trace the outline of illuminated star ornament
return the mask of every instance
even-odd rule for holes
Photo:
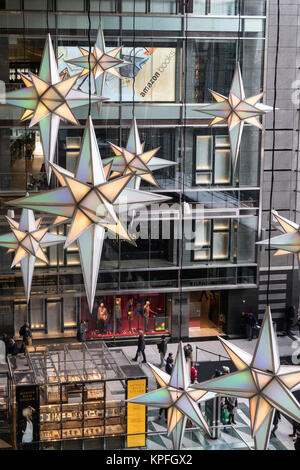
[[[125,188],[133,175],[123,176],[107,182],[106,175],[109,168],[103,167],[91,118],[89,115],[85,129],[75,174],[68,171],[54,164],[52,166],[54,172],[62,187],[9,202],[8,204],[37,210],[58,216],[64,222],[71,218],[71,222],[65,245],[66,248],[76,241],[79,249],[88,303],[91,312],[93,307],[103,243],[106,230],[134,244],[125,227],[118,218],[116,211],[121,212],[127,209],[130,204],[141,204],[146,205],[155,202],[169,200],[170,198],[153,193]]]
[[[75,75],[65,80],[60,80],[50,34],[48,34],[44,49],[40,67],[39,76],[32,73],[28,75],[21,75],[26,88],[19,89],[6,94],[6,104],[25,108],[25,111],[21,118],[22,121],[30,119],[29,127],[39,124],[41,139],[44,155],[45,165],[49,184],[51,175],[51,164],[54,160],[59,124],[61,119],[79,125],[79,124],[72,111],[74,108],[85,105],[89,103],[89,94],[78,90],[72,89],[80,74]],[[91,103],[103,100],[104,98],[95,95],[91,95]]]
[[[29,302],[33,273],[36,260],[49,264],[48,259],[42,248],[53,246],[64,242],[66,237],[49,233],[49,228],[39,228],[41,219],[35,220],[33,210],[23,209],[19,223],[7,216],[6,217],[11,229],[11,232],[0,236],[0,246],[8,248],[8,252],[16,251],[11,267],[17,266],[20,262],[27,302]]]
[[[256,244],[268,246],[270,242],[271,248],[276,248],[277,250],[274,255],[276,256],[286,254],[289,252],[294,254],[298,253],[298,260],[300,264],[300,226],[294,222],[291,221],[281,216],[275,211],[273,209],[272,213],[280,225],[282,230],[283,230],[284,234],[265,240],[256,243]]]
[[[244,125],[246,122],[261,129],[262,126],[257,117],[273,110],[273,108],[258,102],[263,97],[263,93],[250,97],[246,99],[244,89],[239,62],[237,63],[228,98],[214,91],[209,90],[216,101],[216,103],[205,105],[200,108],[196,109],[196,111],[214,116],[214,119],[210,122],[210,126],[217,124],[227,123],[229,132],[233,170],[235,170],[237,162]]]
[[[208,434],[210,435],[209,427],[199,407],[199,402],[203,400],[208,400],[216,395],[213,393],[209,393],[205,391],[192,389],[190,385],[190,381],[183,349],[182,343],[180,342],[171,376],[153,365],[148,364],[156,380],[161,388],[139,396],[126,400],[129,402],[149,406],[163,408],[168,408],[168,420],[167,424],[168,430],[168,436],[172,434],[173,445],[174,449],[180,449],[182,444],[186,424],[188,419],[204,430]]]
[[[123,148],[110,143],[110,145],[115,155],[113,159],[111,170],[111,177],[122,175],[131,174],[135,177],[130,181],[130,185],[136,189],[140,188],[141,179],[156,186],[159,186],[152,174],[152,171],[165,168],[174,165],[178,163],[156,157],[155,156],[160,147],[144,152],[144,144],[141,143],[135,118],[133,118],[126,146],[126,148]],[[107,159],[103,162],[108,163],[109,159]]]
[[[77,66],[83,69],[80,76],[85,76],[91,73],[94,79],[96,93],[98,96],[102,94],[105,77],[105,74],[108,73],[118,77],[118,78],[122,78],[117,69],[122,66],[128,63],[117,57],[122,47],[122,46],[116,48],[108,52],[106,49],[102,27],[100,22],[95,43],[90,54],[89,50],[79,47],[82,54],[81,57],[66,60],[67,63]]]
[[[256,450],[267,450],[274,414],[276,409],[288,416],[293,420],[300,423],[300,406],[292,393],[293,389],[300,383],[300,367],[292,366],[281,366],[277,341],[274,331],[270,307],[267,307],[253,356],[242,350],[233,344],[219,337],[219,339],[238,370],[239,371],[195,385],[194,388],[203,390],[212,391],[222,396],[235,396],[249,399],[250,408],[251,428]]]

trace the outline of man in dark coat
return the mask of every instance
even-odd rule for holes
[[[142,330],[139,330],[139,336],[138,341],[137,350],[135,358],[131,359],[134,361],[137,361],[140,354],[142,354],[143,358],[143,361],[141,362],[145,363],[147,362],[145,354],[145,339]]]
[[[167,352],[167,342],[164,335],[162,337],[161,343],[160,341],[157,346],[160,354],[160,361],[161,359],[160,367],[163,367],[165,360],[165,356]]]

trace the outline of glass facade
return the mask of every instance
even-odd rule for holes
[[[91,41],[94,45],[100,19],[102,23],[107,49],[123,46],[120,57],[129,63],[120,69],[121,79],[108,75],[102,94],[111,99],[102,104],[100,113],[96,104],[91,107],[91,114],[102,159],[113,156],[109,143],[125,147],[133,114],[136,118],[140,136],[145,151],[159,147],[157,156],[177,164],[153,172],[159,188],[142,180],[141,190],[154,191],[172,198],[170,202],[137,211],[125,221],[135,237],[137,248],[117,238],[107,237],[104,243],[93,312],[88,312],[78,249],[75,243],[64,250],[62,245],[46,248],[50,266],[37,262],[33,278],[30,305],[26,306],[20,266],[11,270],[12,254],[0,248],[0,297],[12,314],[13,329],[16,336],[25,318],[29,319],[35,337],[73,335],[81,318],[88,322],[88,338],[133,336],[141,326],[145,330],[145,315],[138,313],[148,299],[154,313],[149,316],[147,335],[169,334],[174,337],[203,336],[202,329],[213,335],[230,331],[232,322],[222,321],[235,313],[229,311],[236,298],[244,289],[253,290],[257,285],[257,263],[255,246],[260,218],[260,175],[261,133],[258,129],[245,125],[237,169],[232,171],[228,131],[226,126],[208,127],[210,119],[196,111],[200,104],[214,102],[209,89],[227,96],[236,64],[240,61],[246,96],[258,95],[263,89],[265,42],[265,2],[250,0],[138,1],[91,1]],[[79,71],[65,60],[79,56],[79,47],[89,48],[87,1],[49,0],[8,0],[0,3],[0,55],[1,59],[0,76],[0,205],[1,215],[0,234],[8,233],[6,202],[24,195],[57,187],[57,180],[53,175],[49,186],[42,167],[43,151],[37,125],[29,129],[28,122],[20,122],[24,109],[5,104],[5,92],[24,87],[20,73],[38,73],[46,35],[50,31],[61,77],[67,78]],[[88,106],[73,109],[81,127],[60,122],[55,162],[70,171],[74,171],[78,158]],[[102,302],[107,310],[105,325],[100,325],[96,315]],[[69,227],[65,224],[52,229],[53,233],[65,235]],[[42,226],[51,224],[55,217],[38,213],[43,216]],[[82,91],[88,91],[88,81],[83,78],[77,83]],[[121,314],[116,313],[115,300],[120,298]],[[26,151],[29,144],[33,150],[32,158],[28,158]],[[127,313],[132,300],[132,319]],[[16,220],[21,211],[14,209]]]

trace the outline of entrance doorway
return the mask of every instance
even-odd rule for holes
[[[224,335],[224,328],[226,321],[225,313],[222,307],[223,302],[222,295],[223,293],[219,291],[209,291],[194,292],[190,293],[190,307],[189,330],[189,337],[203,337]]]

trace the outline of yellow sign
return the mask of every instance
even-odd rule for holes
[[[127,403],[127,447],[140,447],[146,445],[146,406],[132,403]],[[133,380],[127,380],[127,399],[146,393],[146,379],[141,379]]]

